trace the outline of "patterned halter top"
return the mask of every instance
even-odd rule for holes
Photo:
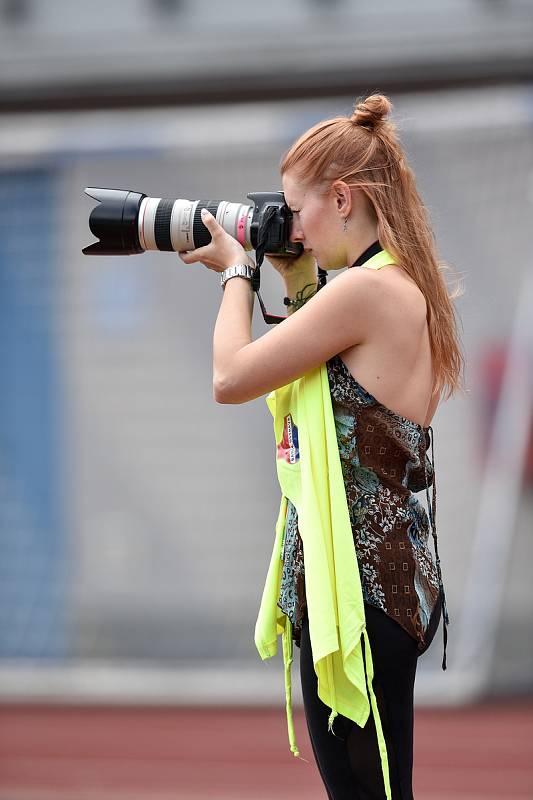
[[[449,622],[438,552],[436,524],[436,488],[432,426],[424,427],[384,406],[354,378],[340,357],[336,355],[326,362],[340,458],[364,601],[379,608],[398,623],[417,641],[419,656],[428,648],[436,632],[442,613],[444,647],[442,669],[446,669],[447,626]],[[299,646],[302,620],[306,609],[304,551],[298,528],[298,517],[296,507],[288,500],[281,558],[283,565],[278,605],[292,621],[294,642]],[[380,269],[386,263],[375,256],[383,249],[376,242],[353,265]],[[429,515],[415,494],[424,488]],[[434,560],[428,545],[431,530],[435,552]],[[432,498],[430,502],[429,488],[432,484]],[[430,444],[432,458],[427,457]]]

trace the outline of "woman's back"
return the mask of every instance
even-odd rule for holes
[[[396,265],[388,265],[377,271],[365,270],[368,279],[380,282],[375,305],[369,317],[371,324],[366,340],[343,351],[339,355],[354,378],[383,405],[418,424],[429,427],[438,403],[438,395],[432,395],[434,380],[424,295],[403,269]]]

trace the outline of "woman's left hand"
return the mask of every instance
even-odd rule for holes
[[[203,223],[211,234],[211,241],[208,245],[189,251],[179,251],[178,254],[184,263],[191,263],[200,262],[210,269],[220,273],[233,264],[248,263],[255,267],[254,261],[238,241],[225,231],[217,222],[214,216],[203,208],[201,217]]]

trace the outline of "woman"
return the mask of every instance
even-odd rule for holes
[[[448,623],[435,528],[435,472],[427,456],[432,420],[445,388],[449,398],[459,387],[463,358],[458,343],[453,304],[438,264],[433,233],[389,114],[392,105],[384,95],[372,95],[357,104],[352,115],[322,121],[298,138],[280,162],[284,196],[293,213],[291,241],[303,244],[304,252],[298,260],[269,259],[285,280],[290,314],[285,321],[254,342],[250,341],[253,296],[248,279],[228,280],[214,331],[214,397],[218,403],[242,403],[288,385],[326,361],[339,450],[363,594],[367,633],[371,643],[375,690],[385,736],[393,798],[412,799],[413,699],[417,657],[428,649],[442,615]],[[300,647],[300,667],[305,713],[314,755],[329,798],[383,798],[383,784],[372,714],[363,728],[341,715],[333,737],[326,726],[329,709],[318,697],[305,596],[305,561],[296,508],[288,501],[284,525],[283,574],[278,605],[291,621],[294,640]],[[213,236],[210,245],[181,255],[186,264],[198,261],[219,272],[235,264],[253,264],[245,250],[206,213],[203,220]],[[429,519],[414,493],[426,489],[437,561],[428,549]],[[317,291],[317,264],[325,271],[349,268]],[[428,487],[433,484],[433,500],[430,506]]]

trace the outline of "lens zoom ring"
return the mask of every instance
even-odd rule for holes
[[[170,225],[172,210],[175,200],[173,199],[161,199],[158,205],[154,222],[154,235],[157,248],[161,251],[173,251],[170,230]]]
[[[208,201],[200,200],[196,208],[193,223],[193,237],[195,249],[209,244],[211,240],[211,236],[201,219],[201,209],[205,207],[216,219],[216,214],[218,209],[219,203],[218,201]]]

